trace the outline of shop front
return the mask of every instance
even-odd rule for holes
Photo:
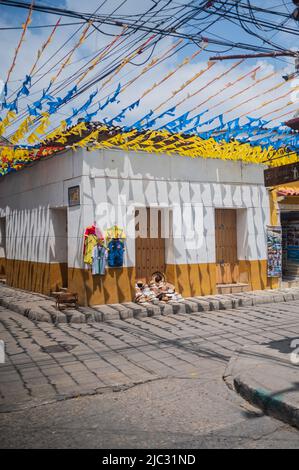
[[[272,224],[268,190],[264,187],[263,167],[259,165],[213,159],[189,158],[180,156],[107,149],[90,152],[85,148],[75,152],[68,150],[56,157],[41,161],[31,167],[5,177],[1,180],[0,215],[5,234],[5,250],[1,248],[1,266],[6,266],[6,278],[9,285],[45,293],[64,287],[78,294],[81,305],[110,304],[135,300],[137,282],[156,283],[155,288],[173,290],[169,294],[185,297],[214,294],[221,289],[234,292],[241,287],[247,290],[264,289],[273,285],[267,274],[267,226]],[[163,280],[155,280],[152,275],[157,272],[162,273]]]
[[[288,281],[299,281],[299,183],[297,182],[277,189],[277,196],[279,203],[280,218],[282,233],[282,279]]]

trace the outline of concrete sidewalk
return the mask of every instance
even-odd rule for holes
[[[11,310],[23,315],[33,321],[41,321],[55,324],[62,323],[83,323],[100,322],[120,319],[150,317],[160,315],[185,314],[212,311],[237,309],[243,307],[248,307],[263,304],[285,302],[295,300],[299,300],[299,287],[276,289],[218,295],[190,297],[180,302],[172,302],[168,303],[158,302],[157,304],[145,303],[141,305],[131,302],[127,302],[120,304],[114,304],[100,305],[89,307],[79,307],[78,310],[68,308],[62,311],[57,310],[55,306],[55,302],[53,298],[40,294],[13,288],[0,284],[0,305]]]
[[[295,427],[299,428],[299,353],[295,351],[299,346],[299,337],[295,338],[288,338],[281,340],[273,341],[266,345],[260,345],[246,346],[237,350],[231,358],[224,375],[224,379],[228,386],[253,405],[258,407],[266,414],[274,417]],[[292,358],[296,360],[297,364],[292,361]]]

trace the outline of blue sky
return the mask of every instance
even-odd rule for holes
[[[284,72],[293,70],[293,60],[288,58],[274,60],[270,59],[259,60],[255,59],[248,59],[229,75],[217,81],[216,85],[208,87],[208,91],[211,96],[219,89],[222,94],[211,99],[211,103],[214,107],[218,100],[226,96],[229,98],[234,90],[242,89],[247,82],[242,82],[242,88],[237,86],[226,92],[225,86],[256,66],[261,66],[261,76],[269,74],[273,71],[279,71],[275,78],[267,80],[263,85],[252,90],[252,97],[279,83]],[[175,90],[204,66],[209,58],[214,52],[205,51],[179,71],[172,79],[144,99],[141,106],[131,114],[131,121],[153,108],[170,95],[169,105],[176,104],[176,100],[171,98],[171,91]],[[121,102],[110,107],[107,116],[113,116],[122,108],[133,102],[149,87],[177,65],[182,59],[196,50],[196,45],[191,45],[174,55],[169,61],[145,76],[126,92],[122,95]],[[30,29],[20,52],[9,86],[10,92],[18,87],[33,63],[38,49],[49,34],[50,29]],[[243,31],[239,26],[221,18],[203,34],[212,38],[224,38],[228,40],[260,45],[261,41]],[[70,65],[61,78],[65,78],[81,64],[112,39],[95,31],[87,42],[77,50]],[[12,59],[21,31],[0,31],[0,62],[2,66],[0,70],[0,77],[4,80]],[[39,81],[32,90],[32,96],[21,99],[24,108],[39,96],[40,91],[48,84],[53,72],[59,65],[62,55],[58,54],[40,71],[46,76],[39,76]],[[26,20],[27,10],[0,6],[0,27],[20,26]],[[78,11],[92,12],[102,3],[97,0],[86,2],[79,0],[54,0],[39,2],[45,5],[64,7]],[[40,63],[45,65],[59,46],[65,42],[76,29],[74,26],[60,28],[47,52]],[[150,0],[128,0],[117,14],[131,15],[143,12],[154,3]],[[113,92],[118,82],[124,83],[129,78],[133,77],[140,69],[129,65],[101,92],[103,97]],[[203,78],[189,87],[180,97],[187,93],[191,93],[232,65],[232,61],[227,61],[214,67],[213,72],[205,74]],[[274,31],[261,32],[261,34],[274,40],[280,47],[294,48],[296,36]],[[264,0],[262,7],[285,12],[294,10],[293,1],[273,0]],[[31,26],[56,23],[58,17],[50,15],[34,12]],[[55,124],[69,115],[72,106],[80,105],[94,88],[92,88],[73,105],[65,107],[56,118]],[[108,0],[98,13],[109,14],[119,5],[121,0]],[[240,108],[236,113],[248,110],[248,114],[263,102],[263,97],[259,97]],[[155,51],[158,56],[173,42],[171,38],[161,41]],[[186,32],[203,29],[206,25],[196,21],[183,30]],[[181,112],[193,108],[197,101],[189,100],[178,110]],[[81,34],[77,33],[64,51],[70,50]],[[180,0],[170,2],[174,10],[185,2]],[[285,24],[293,28],[299,28],[297,23],[291,19]],[[264,96],[266,101],[277,96],[277,91]],[[209,45],[208,48],[219,52],[226,49]],[[199,111],[205,94],[198,96]],[[242,53],[241,49],[233,49],[226,54]],[[70,18],[62,18],[63,23],[77,21]],[[104,27],[105,31],[120,32],[115,28],[111,29]],[[296,111],[296,106],[290,106],[291,113]],[[281,103],[275,103],[272,109],[277,109]],[[262,3],[255,0],[251,2],[258,6]],[[289,97],[285,97],[285,104],[289,104]],[[239,115],[231,114],[229,119]],[[237,103],[237,99],[233,99],[232,104]],[[195,0],[194,5],[201,3]],[[232,108],[230,103],[227,109]],[[245,94],[244,99],[249,95]]]
[[[222,19],[218,20],[216,14],[212,18],[218,21],[202,34],[216,39],[221,38],[236,41],[244,42],[260,46],[262,42],[244,31],[237,25],[230,21]],[[86,13],[92,13],[104,1],[93,0],[86,2],[75,0],[53,0],[47,1],[36,2],[42,5],[54,6],[82,11]],[[1,16],[0,25],[18,26],[25,20],[28,10],[4,6],[0,6]],[[253,0],[252,5],[260,6],[285,13],[293,11],[295,7],[292,1],[288,0],[266,0],[262,2]],[[268,32],[255,30],[266,38],[271,38],[282,47],[291,48],[295,46],[296,42],[296,36],[288,34],[272,31]],[[128,0],[116,13],[128,15],[132,13],[141,13],[154,3],[150,0]],[[53,15],[49,15],[35,11],[33,16],[35,25],[48,23],[56,21],[57,17]],[[108,14],[112,12],[121,2],[121,0],[109,0],[100,8],[99,13]],[[205,29],[206,24],[202,22],[196,22],[196,28],[189,26],[185,31]],[[298,23],[290,18],[285,25],[294,29],[299,28]],[[182,1],[172,0],[171,5],[175,8],[186,3],[193,3],[186,0]],[[276,17],[270,15],[256,14],[257,18],[263,18],[270,21],[276,21]],[[37,36],[42,34],[41,30],[31,31]],[[63,18],[64,23],[74,21],[70,18]],[[0,31],[0,40],[4,37],[6,33]],[[279,66],[279,62],[283,63],[281,59],[273,61]],[[194,1],[194,6],[202,2]],[[165,4],[167,0],[162,0],[161,5]],[[217,46],[213,46],[213,49],[217,50]],[[278,16],[277,21],[281,21]]]

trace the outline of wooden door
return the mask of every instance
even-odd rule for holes
[[[144,279],[149,280],[152,274],[156,271],[165,271],[165,239],[162,235],[162,214],[161,210],[157,209],[144,208],[136,210],[135,215],[136,221],[135,257],[136,275],[136,279]],[[140,224],[144,226],[141,228]]]
[[[237,252],[237,233],[236,214],[236,210],[232,209],[215,209],[215,228],[216,250],[216,284],[227,284],[239,282],[239,274]]]

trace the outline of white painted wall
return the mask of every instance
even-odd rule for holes
[[[51,208],[49,214],[50,225],[49,230],[50,258],[50,262],[68,263],[68,247],[67,224],[67,208]]]
[[[167,262],[178,264],[215,262],[215,208],[238,208],[238,259],[266,259],[266,239],[265,228],[270,218],[268,194],[263,184],[263,168],[258,165],[247,165],[237,162],[206,159],[193,159],[177,156],[155,155],[139,152],[124,152],[110,149],[97,152],[84,152],[82,186],[84,190],[84,215],[87,225],[93,221],[95,213],[100,226],[106,228],[116,222],[122,226],[134,226],[131,222],[136,208],[144,206],[156,206],[173,210],[175,226],[183,225],[184,220],[188,220],[189,213],[193,212],[193,224],[186,222],[182,237],[178,237],[175,229],[173,243],[166,242],[166,252]],[[135,245],[133,236],[128,239],[126,266],[135,266]]]
[[[6,258],[44,262],[54,262],[57,254],[57,261],[63,261],[64,255],[55,242],[54,231],[54,221],[50,208],[68,207],[67,187],[81,183],[82,163],[82,152],[73,153],[69,151],[55,157],[45,159],[21,171],[0,178],[0,217],[6,217]],[[74,213],[73,209],[80,213],[82,209],[77,208],[68,208],[68,212]],[[76,225],[81,218],[77,216]],[[57,224],[55,230],[57,234]]]
[[[104,150],[92,152],[81,150],[75,153],[69,152],[40,162],[27,169],[0,179],[0,215],[7,217],[7,257],[37,261],[52,262],[55,242],[50,208],[67,206],[67,192],[69,187],[79,183],[81,190],[81,206],[68,208],[68,263],[70,267],[84,267],[82,256],[83,229],[97,220],[102,230],[116,223],[124,227],[128,235],[125,266],[135,266],[134,220],[135,209],[144,206],[164,207],[166,212],[172,209],[174,225],[174,240],[167,243],[167,263],[198,263],[215,262],[215,208],[238,208],[238,259],[266,259],[266,242],[265,229],[270,217],[268,195],[263,183],[263,167],[256,165],[246,165],[242,163],[208,159],[193,159],[185,157],[150,154],[139,152],[126,152],[119,150]],[[183,235],[178,237],[177,228],[183,225]]]

